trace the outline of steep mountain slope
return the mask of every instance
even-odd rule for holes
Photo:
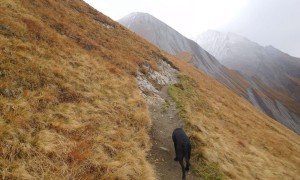
[[[215,56],[220,62],[230,68],[235,69],[242,72],[248,76],[255,76],[259,77],[263,82],[269,86],[274,88],[287,90],[293,92],[294,89],[288,89],[292,87],[294,83],[290,81],[289,77],[300,78],[300,58],[292,57],[271,46],[263,47],[245,38],[232,33],[223,33],[215,31],[207,31],[196,38],[195,41],[209,52]]]
[[[244,75],[250,83],[252,88],[250,91],[254,92],[253,97],[251,101],[258,107],[276,119],[297,132],[300,133],[300,85],[299,81],[300,77],[300,59],[288,55],[271,46],[263,47],[245,38],[232,33],[223,33],[215,31],[208,31],[195,38],[195,41],[213,55],[220,60],[220,62],[228,67],[238,71]]]
[[[145,157],[150,149],[150,144],[148,132],[151,126],[147,105],[140,93],[135,77],[136,71],[141,70],[138,65],[145,64],[155,69],[157,59],[161,56],[159,50],[86,4],[80,0],[68,1],[42,0],[35,1],[27,0],[14,1],[6,0],[0,2],[0,123],[0,179],[156,179],[153,169]]]
[[[207,73],[215,78],[221,82],[228,87],[229,87],[239,94],[246,94],[247,82],[243,80],[239,73],[232,71],[226,68],[222,65],[212,56],[204,50],[195,42],[185,37],[161,21],[149,14],[145,13],[138,12],[134,12],[117,21],[134,32],[138,34],[154,44],[160,48],[172,54],[184,59],[186,61],[195,65],[199,69]]]
[[[180,76],[180,83],[171,87],[169,91],[181,109],[181,116],[186,120],[186,124],[190,134],[191,139],[196,143],[192,145],[195,149],[194,153],[197,154],[193,160],[205,159],[209,159],[209,163],[205,164],[192,162],[197,168],[196,172],[202,174],[201,169],[211,168],[214,169],[219,167],[222,171],[227,179],[298,179],[293,174],[297,176],[300,172],[297,167],[300,163],[299,157],[291,155],[285,152],[291,152],[288,144],[284,145],[280,143],[291,135],[285,131],[280,130],[283,126],[265,115],[249,104],[215,81],[198,71],[190,65],[176,59],[173,63],[178,66],[182,72],[189,74],[193,79],[184,76]],[[289,158],[295,163],[286,162],[278,156],[282,156]],[[282,170],[276,163],[290,164]],[[297,137],[294,142],[299,145],[299,136],[293,134]],[[214,176],[208,179],[215,179]],[[220,166],[215,167],[216,163]]]
[[[295,76],[289,76],[292,83],[282,85],[281,89],[292,84],[293,92],[277,91],[272,89],[258,78],[251,78],[255,74],[250,74],[245,76],[234,70],[229,69],[221,65],[214,57],[209,54],[194,42],[188,39],[164,23],[152,16],[146,13],[132,13],[119,20],[119,22],[128,28],[164,50],[175,55],[185,61],[192,63],[199,69],[207,73],[236,93],[250,102],[255,106],[266,113],[271,117],[275,119],[299,134],[300,130],[299,116],[300,108],[293,98],[288,97],[286,94],[292,93],[295,96],[299,96],[297,92],[299,89],[299,78],[295,78]],[[228,49],[223,42],[218,43],[218,48],[214,47],[214,54],[220,57],[218,53],[229,54],[231,50],[227,51]],[[250,48],[255,47],[257,50],[257,45],[254,43],[244,43],[244,46],[239,46],[234,49],[235,52],[244,52],[243,48]],[[246,42],[247,40],[241,37],[232,35],[230,41],[233,45],[237,42]],[[244,66],[247,68],[260,69],[260,63],[256,63],[255,66],[248,64],[249,66]],[[277,75],[269,73],[267,77],[272,76],[274,80],[272,84],[276,85]],[[246,52],[240,56],[241,60],[248,52]],[[295,67],[293,70],[294,74],[298,72]],[[284,77],[281,82],[287,82]]]
[[[216,178],[214,172],[220,172],[224,178],[249,179],[259,178],[268,179],[299,178],[300,138],[295,133],[275,122],[257,110],[251,105],[205,74],[200,72],[192,66],[164,52],[105,16],[80,0],[67,1],[45,0],[3,0],[0,4],[0,145],[0,179],[153,179],[158,179],[153,164],[149,164],[148,156],[151,145],[149,132],[151,128],[152,121],[145,98],[155,96],[158,90],[167,84],[163,82],[173,83],[161,64],[165,64],[179,74],[180,81],[169,88],[169,92],[176,102],[193,144],[192,167],[195,174],[209,178]],[[140,85],[140,79],[146,86],[154,92],[148,92]]]
[[[154,17],[149,14],[145,13],[136,12],[128,15],[118,21],[118,22],[122,24],[126,27],[132,30],[143,37],[159,47],[164,50],[172,54],[176,55],[182,52],[187,52],[193,55],[191,61],[198,67],[202,70],[211,74],[217,72],[222,65],[215,60],[215,58],[201,48],[194,42],[186,38],[176,31],[170,27]]]

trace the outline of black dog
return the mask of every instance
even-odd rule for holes
[[[189,159],[190,161],[191,151],[191,145],[189,139],[186,134],[182,128],[176,128],[173,132],[172,137],[174,144],[176,156],[174,160],[179,162],[181,166],[182,170],[182,179],[185,180],[186,175],[185,174],[185,170],[188,171],[190,166]],[[186,163],[186,167],[184,169],[183,158],[185,158]]]

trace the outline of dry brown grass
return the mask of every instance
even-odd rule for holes
[[[191,61],[193,57],[190,53],[186,52],[182,52],[178,54],[177,53],[176,57],[186,62],[190,62]]]
[[[173,86],[169,91],[182,108],[181,114],[187,124],[188,132],[194,144],[194,158],[193,156],[194,171],[208,178],[218,179],[224,177],[227,179],[297,179],[300,175],[300,137],[282,125],[271,119],[244,100],[243,100],[206,75],[198,71],[193,67],[178,60],[171,57],[173,63],[180,68],[180,70],[189,76],[182,75],[180,85]],[[215,171],[208,169],[209,172],[204,172],[203,167],[215,168]],[[220,175],[219,170],[222,172]]]
[[[225,73],[233,80],[226,84],[229,88],[231,90],[236,93],[236,94],[240,96],[245,97],[247,96],[247,89],[250,87],[249,82],[246,81],[238,71],[233,70],[223,67],[222,69],[224,73]],[[220,82],[226,82],[226,80],[224,81],[222,79],[222,77],[220,77]]]
[[[287,91],[277,90],[273,88],[271,88],[265,85],[264,83],[257,79],[255,79],[256,84],[260,86],[263,91],[263,92],[258,91],[257,93],[259,93],[262,97],[267,96],[274,101],[277,100],[278,100],[286,107],[292,112],[299,116],[300,116],[300,105],[298,101],[290,96],[293,96]],[[296,94],[295,96],[297,96]]]
[[[1,2],[0,7],[0,62],[0,175],[2,179],[95,179],[153,179],[155,175],[151,166],[145,158],[150,147],[148,132],[151,126],[147,105],[141,96],[135,80],[135,74],[142,64],[148,64],[155,68],[159,50],[96,11],[81,1],[11,1],[7,0]]]

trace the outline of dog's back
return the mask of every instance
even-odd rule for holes
[[[190,164],[189,161],[191,153],[191,145],[189,139],[186,134],[182,128],[176,128],[173,132],[172,137],[174,144],[174,145],[176,156],[174,160],[179,162],[182,168],[182,179],[185,179],[185,170],[188,171],[189,169]],[[185,158],[186,163],[186,167],[184,169],[183,158]]]
[[[173,132],[172,137],[174,142],[174,137],[176,141],[176,142],[182,144],[189,143],[189,140],[186,134],[182,128],[176,128]]]

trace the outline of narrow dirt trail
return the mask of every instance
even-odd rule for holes
[[[184,128],[184,124],[177,115],[178,110],[176,108],[176,104],[171,97],[167,94],[167,87],[165,87],[157,94],[166,102],[160,101],[149,104],[149,110],[150,110],[153,123],[152,125],[151,134],[152,143],[153,145],[151,150],[149,159],[152,164],[155,165],[155,169],[158,174],[158,178],[162,180],[181,180],[181,168],[178,162],[174,161],[175,154],[174,147],[172,139],[172,133],[174,129],[180,127]],[[186,179],[189,180],[201,180],[201,178],[197,178],[193,176],[188,172]]]

